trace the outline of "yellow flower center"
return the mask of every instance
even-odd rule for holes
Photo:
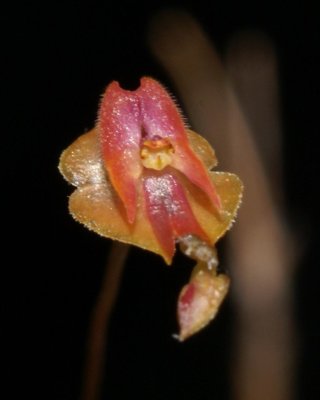
[[[165,168],[166,166],[170,165],[174,151],[173,147],[167,139],[160,138],[153,140],[146,140],[142,143],[142,147],[140,153],[141,159],[143,166],[150,169],[161,170]]]

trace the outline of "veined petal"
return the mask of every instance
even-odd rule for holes
[[[171,262],[174,253],[175,245],[175,238],[189,234],[193,234],[199,237],[203,240],[208,241],[209,239],[197,221],[189,204],[182,186],[172,170],[168,169],[160,172],[145,172],[143,179],[143,190],[145,198],[147,213],[155,234],[166,256],[166,261]]]
[[[187,131],[184,125],[181,115],[169,94],[164,89],[158,82],[150,78],[141,78],[141,85],[137,91],[139,97],[144,130],[147,139],[151,139],[154,137],[159,137],[169,139],[174,149],[171,166],[182,172],[192,182],[203,190],[208,196],[219,212],[222,204],[221,203],[219,196],[213,184],[208,175],[207,169],[199,158],[198,158],[189,145]]]
[[[98,115],[98,130],[101,144],[103,160],[113,186],[121,199],[126,209],[128,220],[132,224],[135,218],[137,202],[136,183],[142,172],[142,168],[140,160],[141,118],[139,105],[139,101],[135,93],[122,89],[117,82],[112,82],[107,88],[102,100]]]

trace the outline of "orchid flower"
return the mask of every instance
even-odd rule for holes
[[[144,77],[136,91],[123,90],[116,81],[108,85],[101,102],[96,125],[92,130],[81,136],[62,153],[59,168],[65,179],[78,188],[69,198],[69,209],[74,218],[102,236],[135,245],[161,255],[167,264],[171,264],[177,242],[185,254],[196,260],[197,264],[189,282],[181,291],[178,302],[178,316],[180,327],[179,339],[183,340],[199,330],[213,318],[228,290],[229,280],[226,275],[217,273],[217,260],[214,244],[232,225],[242,197],[242,183],[235,174],[210,171],[218,163],[213,150],[206,140],[186,127],[177,107],[165,88],[152,78]]]

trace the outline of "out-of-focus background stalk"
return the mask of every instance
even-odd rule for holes
[[[205,1],[97,2],[81,2],[8,4],[0,15],[3,34],[3,91],[9,110],[3,112],[3,156],[2,181],[4,249],[10,251],[3,268],[8,277],[3,280],[9,289],[4,306],[11,318],[3,327],[9,331],[7,374],[12,381],[9,399],[21,398],[14,392],[22,387],[25,395],[50,400],[80,398],[91,317],[103,280],[106,254],[111,247],[109,242],[88,231],[71,219],[67,211],[67,198],[72,189],[62,179],[57,170],[59,153],[78,136],[94,124],[100,95],[111,80],[117,80],[127,89],[137,88],[141,75],[149,75],[164,83],[177,98],[192,129],[205,136],[215,149],[219,162],[218,169],[237,173],[245,183],[245,194],[236,224],[218,248],[221,267],[232,277],[231,293],[216,319],[205,330],[183,344],[178,343],[170,336],[177,331],[175,309],[179,289],[188,279],[192,264],[178,252],[172,268],[167,268],[158,256],[133,248],[130,252],[118,290],[104,292],[114,300],[114,310],[108,309],[105,324],[108,328],[106,349],[101,351],[102,379],[101,398],[124,399],[135,397],[157,400],[184,399],[282,400],[319,398],[320,319],[317,309],[319,278],[319,216],[318,171],[319,37],[317,7],[291,2],[288,8],[277,2],[250,4],[235,2],[214,2],[209,6]]]
[[[226,67],[221,61],[214,47],[194,19],[185,13],[168,12],[158,16],[151,26],[150,44],[156,56],[170,75],[184,103],[196,131],[201,131],[216,149],[222,170],[235,171],[244,182],[245,188],[244,202],[239,213],[238,221],[231,233],[227,250],[234,289],[233,293],[237,323],[234,330],[234,362],[231,367],[234,387],[234,399],[292,399],[293,370],[295,350],[291,290],[295,243],[282,214],[280,200],[283,196],[281,138],[278,93],[276,59],[271,43],[254,32],[235,36],[227,51]]]

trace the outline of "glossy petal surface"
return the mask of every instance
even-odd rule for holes
[[[99,143],[96,130],[93,130],[81,136],[62,153],[60,161],[59,168],[65,179],[78,188],[70,197],[69,202],[69,208],[71,213],[75,219],[102,236],[138,246],[161,255],[163,255],[163,251],[154,235],[150,224],[146,218],[145,211],[142,204],[137,211],[135,222],[132,224],[128,224],[126,216],[126,212],[122,202],[113,188],[105,172],[99,149]]]
[[[158,136],[162,138],[168,138],[174,147],[175,153],[173,157],[172,166],[186,175],[190,180],[204,191],[209,197],[217,209],[220,210],[221,204],[219,196],[216,191],[214,186],[210,180],[206,168],[190,147],[188,140],[188,136],[181,116],[171,97],[157,81],[149,78],[143,78],[138,92],[140,100],[143,119],[143,125],[148,137]]]
[[[207,140],[203,137],[191,130],[187,129],[186,132],[188,137],[189,145],[194,153],[196,154],[208,170],[210,170],[217,166],[218,163],[213,149]]]
[[[201,238],[205,241],[209,240],[197,221],[191,209],[183,188],[174,174],[169,168],[161,173],[149,173],[144,176],[143,181],[143,191],[145,198],[147,214],[153,228],[154,232],[166,255],[166,259],[170,262],[173,256],[175,248],[175,239],[191,233]]]
[[[150,78],[142,78],[138,90],[130,91],[122,89],[117,82],[112,82],[107,88],[101,102],[96,128],[80,137],[62,153],[59,168],[64,177],[77,188],[69,198],[69,209],[74,218],[102,236],[139,246],[161,255],[167,263],[171,264],[175,249],[176,242],[180,242],[180,248],[187,256],[196,260],[197,264],[189,283],[182,289],[178,303],[178,313],[180,329],[179,339],[183,340],[202,328],[215,316],[228,290],[229,280],[224,274],[217,275],[218,258],[214,244],[231,227],[241,201],[243,188],[241,181],[233,174],[209,171],[218,164],[213,150],[205,139],[186,128],[179,110],[165,89],[156,81]]]
[[[107,88],[102,100],[98,117],[98,128],[101,144],[104,163],[113,186],[123,202],[127,212],[128,219],[131,224],[134,221],[136,213],[137,196],[136,189],[136,183],[142,172],[142,166],[140,160],[140,146],[142,125],[141,124],[141,113],[138,99],[135,92],[127,91],[121,88],[117,82],[113,82]]]
[[[219,214],[206,195],[182,176],[180,178],[188,198],[189,203],[198,222],[209,238],[209,244],[214,245],[225,233],[232,225],[241,202],[243,189],[243,185],[240,179],[234,174],[222,172],[210,172],[209,176],[216,188],[221,200],[222,208]]]
[[[97,131],[93,130],[81,136],[70,146],[64,151],[61,157],[59,167],[61,172],[70,183],[80,188],[70,196],[69,208],[72,214],[76,219],[84,224],[90,229],[106,237],[133,244],[161,255],[170,263],[172,253],[172,245],[166,244],[167,251],[163,249],[151,226],[145,207],[145,203],[141,195],[141,186],[137,188],[138,208],[134,224],[128,224],[124,207],[113,188],[105,171],[99,148],[99,143]],[[211,172],[210,176],[214,183],[221,198],[224,213],[221,217],[216,215],[214,207],[206,195],[181,175],[180,182],[184,188],[184,192],[197,222],[208,238],[210,244],[214,244],[232,224],[242,196],[242,183],[234,174]],[[207,142],[194,136],[192,144],[202,149],[198,154],[204,154],[208,163],[210,151],[206,148]],[[172,243],[172,233],[168,238],[168,242]]]

